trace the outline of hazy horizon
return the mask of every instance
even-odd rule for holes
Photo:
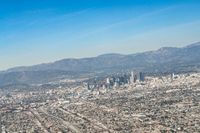
[[[155,50],[164,46],[175,47],[182,47],[199,41],[200,35],[200,11],[199,7],[200,3],[196,0],[174,0],[164,1],[160,0],[156,1],[150,0],[138,0],[134,1],[130,0],[112,0],[108,1],[104,0],[98,0],[94,1],[90,0],[80,1],[81,0],[65,1],[59,1],[52,0],[46,1],[32,0],[28,1],[22,0],[16,1],[10,0],[0,2],[0,58],[1,62],[0,66],[0,70],[6,70],[6,69],[18,66],[28,66],[43,63],[47,63],[66,58],[75,58],[92,57],[108,53],[128,54],[152,50]]]
[[[91,58],[100,56],[104,55],[115,54],[123,55],[136,54],[146,52],[159,50],[161,48],[166,47],[170,47],[168,46],[165,46],[161,47],[157,49],[148,50],[135,52],[125,53],[104,53],[91,56],[79,57],[70,57],[62,58],[54,60],[53,60],[46,62],[40,62],[36,64],[22,65],[24,64],[16,66],[15,66],[0,70],[1,71],[6,71],[13,68],[22,67],[28,67],[38,65],[51,63],[55,63],[54,62],[66,59],[78,59]],[[187,46],[190,45],[198,43],[199,45],[200,41],[197,42],[194,42],[190,44],[187,45],[174,47],[175,48],[182,48]]]

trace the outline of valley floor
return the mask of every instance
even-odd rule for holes
[[[80,86],[78,87],[69,89],[63,88],[51,90],[47,90],[28,92],[14,92],[10,94],[12,96],[5,96],[1,93],[0,126],[0,132],[4,133],[7,132],[26,132],[53,133],[57,132],[88,133],[128,133],[153,132],[157,133],[174,132],[189,132],[187,133],[196,132],[200,132],[200,90],[199,77],[189,77],[186,83],[182,79],[178,79],[172,83],[167,85],[165,84],[158,84],[151,86],[151,84],[147,83],[143,86],[138,86],[130,85],[116,89],[108,90],[104,93],[100,92],[98,94],[93,91],[89,91]]]

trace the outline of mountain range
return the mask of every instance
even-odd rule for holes
[[[31,66],[23,67],[17,67],[9,69],[5,71],[0,72],[0,86],[12,84],[42,84],[63,79],[67,79],[81,77],[86,77],[97,74],[111,73],[120,71],[125,70],[129,70],[149,72],[171,72],[200,71],[200,42],[183,47],[179,48],[175,47],[164,47],[154,51],[149,51],[145,52],[126,55],[118,54],[106,54],[95,57],[88,58],[74,59],[65,59],[57,61],[52,63],[48,63]]]

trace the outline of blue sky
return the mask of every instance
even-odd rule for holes
[[[11,67],[37,64],[40,63],[50,62],[65,58],[78,58],[96,56],[105,53],[119,53],[126,54],[150,50],[154,50],[164,46],[175,46],[180,47],[192,43],[200,41],[200,0],[0,0],[0,61],[0,71]]]

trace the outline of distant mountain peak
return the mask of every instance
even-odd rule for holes
[[[175,47],[161,47],[163,48],[158,49],[158,51],[162,51],[167,50],[178,49]]]
[[[200,46],[200,42],[197,42],[186,46],[186,48],[194,47],[199,46]]]
[[[124,56],[124,55],[116,53],[111,53],[107,54],[103,54],[98,56],[99,57],[120,57]]]

